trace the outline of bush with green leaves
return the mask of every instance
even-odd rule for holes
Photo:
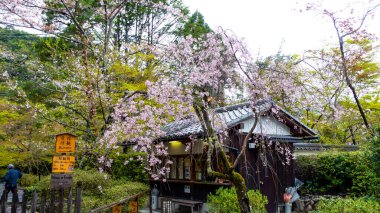
[[[210,193],[207,198],[207,204],[209,208],[209,212],[228,213],[239,213],[240,210],[237,198],[236,190],[233,186],[232,188],[220,188],[216,191],[215,195]],[[267,197],[263,195],[257,190],[249,190],[247,194],[252,208],[252,212],[259,213],[266,212],[265,206],[268,202]]]
[[[119,178],[131,181],[146,182],[147,182],[148,178],[148,174],[146,172],[144,168],[144,164],[140,161],[139,162],[138,157],[143,157],[147,154],[146,153],[136,152],[127,152],[129,153],[118,154],[120,155],[113,154],[109,157],[113,159],[112,167],[110,169],[113,176]]]
[[[37,183],[39,181],[39,177],[38,175],[28,174],[23,174],[22,178],[18,181],[20,181],[20,186],[24,187],[28,187],[33,185]]]
[[[372,162],[374,162],[374,168],[375,172],[379,177],[380,175],[380,164],[377,162],[380,162],[380,124],[379,124],[373,128],[373,132],[375,136],[371,139],[369,144],[369,148],[371,151],[371,155],[369,156],[369,160]]]
[[[128,181],[121,179],[114,179],[109,175],[100,172],[96,170],[75,170],[74,174],[74,187],[79,182],[81,183],[82,187],[82,211],[87,212],[100,206],[112,203],[121,199],[122,198],[142,192],[148,190],[149,186],[143,183],[137,182]],[[33,186],[26,188],[26,191],[30,192],[36,189],[39,193],[43,190],[48,190],[50,186],[50,176],[45,176],[38,183]],[[147,195],[139,200],[140,205],[145,204],[147,197]],[[72,189],[76,191],[75,187]]]
[[[378,196],[378,194],[380,183],[380,177],[374,169],[376,163],[370,159],[372,152],[365,150],[364,151],[346,152],[331,152],[310,156],[301,156],[297,158],[297,172],[296,176],[306,184],[300,189],[302,193],[315,194],[333,194],[340,193],[349,194],[352,196]]]
[[[319,201],[317,205],[317,209],[314,211],[311,212],[313,213],[369,213],[380,212],[380,204],[374,200],[372,199],[358,198],[354,199],[350,198],[339,198],[335,199],[323,199]]]

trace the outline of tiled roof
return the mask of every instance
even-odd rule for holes
[[[359,147],[355,145],[333,145],[314,143],[295,143],[294,146],[296,151],[324,151],[333,149],[337,149],[343,151],[354,151],[359,149]]]
[[[188,137],[192,135],[198,137],[203,135],[203,130],[199,121],[198,118],[189,118],[184,120],[176,121],[170,123],[161,129],[166,132],[166,135],[160,139],[166,140],[170,139],[171,140],[182,139]],[[230,128],[248,119],[252,118],[253,114],[250,101],[245,103],[235,105],[218,108],[214,110],[217,116],[225,122],[228,128]],[[261,100],[254,104],[255,107],[259,112],[263,112],[267,111],[275,104],[273,100]],[[281,109],[281,111],[288,116],[297,123],[308,130],[313,134],[316,135],[316,133],[287,112]]]
[[[199,121],[197,118],[190,118],[181,120],[178,121],[172,122],[162,128],[162,130],[166,132],[166,135],[161,139],[170,139],[174,140],[177,139],[181,139],[185,137],[189,137],[191,135],[197,136],[201,136],[203,133],[203,131]]]
[[[182,139],[186,138],[190,136],[201,137],[203,134],[203,130],[198,118],[195,117],[172,122],[162,128],[162,130],[166,132],[165,136],[158,140],[173,140]],[[214,110],[215,114],[226,123],[227,127],[230,128],[248,119],[252,118],[253,114],[251,106],[253,105],[249,102],[245,102],[245,103],[222,107],[218,108]],[[304,124],[284,109],[280,108],[280,112],[307,131],[310,135],[315,136],[318,134]],[[264,112],[270,110],[273,105],[275,104],[273,100],[261,100],[253,104],[259,112]]]
[[[251,107],[251,103],[247,102],[245,103],[223,107],[215,109],[215,114],[216,112],[220,119],[224,120],[228,127],[232,127],[253,116],[253,112]],[[262,100],[260,101],[255,103],[254,105],[259,112],[263,112],[268,110],[273,106],[274,102],[271,100]]]

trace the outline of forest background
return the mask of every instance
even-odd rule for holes
[[[191,53],[176,51],[188,44],[193,56],[205,49],[212,50],[212,42],[218,43],[224,39],[236,50],[232,55],[217,55],[222,62],[216,65],[216,70],[228,70],[230,61],[239,62],[233,69],[240,69],[246,76],[255,76],[259,85],[252,89],[245,86],[242,79],[223,71],[205,90],[199,90],[200,85],[195,84],[194,90],[202,94],[201,101],[211,102],[209,107],[223,106],[249,100],[252,93],[262,98],[270,96],[282,107],[319,133],[321,143],[334,144],[353,144],[365,147],[370,145],[366,142],[377,134],[373,129],[380,119],[379,64],[376,55],[378,51],[378,39],[361,25],[375,13],[378,5],[369,2],[367,11],[357,17],[343,16],[314,4],[304,6],[308,12],[325,17],[337,31],[336,44],[330,44],[317,49],[305,51],[303,55],[284,54],[280,51],[274,55],[253,57],[242,48],[244,42],[227,30],[210,28],[199,11],[191,14],[186,6],[179,0],[135,1],[96,1],[88,0],[46,1],[22,1],[0,0],[0,8],[2,16],[0,35],[0,95],[0,167],[5,171],[6,165],[12,163],[25,172],[36,175],[46,175],[50,173],[55,134],[69,132],[78,136],[77,168],[101,170],[112,176],[123,176],[130,180],[144,182],[143,165],[139,167],[142,154],[131,149],[124,155],[118,144],[139,134],[140,139],[150,131],[159,131],[156,127],[175,119],[171,111],[180,114],[185,108],[164,108],[162,100],[146,100],[145,95],[150,94],[151,84],[167,79],[181,78],[192,75],[192,68],[204,66],[197,59],[188,64],[181,57]],[[143,102],[143,109],[163,115],[150,126],[141,126],[144,119],[140,116],[135,122],[141,130],[126,137],[119,136],[124,132],[113,132],[119,119],[115,116],[121,103],[127,101],[136,104]],[[176,106],[186,103],[186,96],[174,100],[172,91],[169,102]],[[32,34],[19,30],[20,26],[38,30],[41,34]],[[125,174],[125,167],[135,168],[135,173]],[[207,58],[202,63],[211,64],[212,60]],[[183,85],[187,86],[193,83],[182,81]],[[204,57],[212,57],[206,51]],[[149,137],[158,136],[151,132]]]

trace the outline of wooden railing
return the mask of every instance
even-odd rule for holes
[[[80,182],[76,188],[76,193],[73,197],[72,189],[64,190],[62,189],[58,190],[50,189],[50,196],[48,196],[48,190],[43,190],[40,195],[35,189],[32,193],[23,192],[21,204],[18,199],[12,199],[10,206],[7,201],[8,197],[4,190],[3,194],[0,201],[0,213],[14,213],[18,212],[25,213],[37,213],[35,212],[44,213],[72,213],[81,213],[82,197],[82,190]],[[129,196],[123,198],[118,201],[99,207],[90,211],[90,213],[98,213],[105,210],[110,209],[117,206],[121,206],[127,204],[131,201],[138,201],[139,198],[147,194],[149,194],[149,190],[146,190],[137,194]],[[13,195],[18,197],[18,194]],[[137,213],[137,206],[136,211]]]
[[[120,206],[124,205],[131,201],[138,201],[138,197],[139,198],[149,193],[149,190],[148,190],[141,192],[137,194],[125,197],[118,201],[102,206],[99,207],[90,211],[90,213],[98,213],[105,210],[110,209],[114,208],[112,207]],[[136,211],[137,213],[137,208]]]
[[[26,192],[23,193],[21,207],[18,198],[14,197],[19,195],[14,193],[10,208],[8,205],[8,193],[4,190],[0,203],[0,212],[5,213],[9,212],[14,213],[19,212],[24,213],[28,212],[33,213],[39,212],[40,213],[61,213],[65,212],[70,213],[74,210],[73,213],[81,213],[82,193],[81,184],[77,183],[76,192],[74,203],[73,201],[72,189],[66,189],[68,190],[61,189],[57,190],[51,189],[50,192],[50,197],[47,197],[47,190],[42,190],[40,197],[35,189],[31,194],[31,195]],[[65,198],[65,194],[67,194],[67,198]],[[50,200],[47,199],[50,198]]]

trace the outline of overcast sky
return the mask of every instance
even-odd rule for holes
[[[284,53],[292,53],[302,54],[304,50],[311,49],[318,49],[329,43],[335,42],[335,37],[333,25],[328,20],[323,18],[315,13],[304,11],[300,13],[300,9],[304,9],[305,2],[316,2],[316,0],[235,0],[183,0],[185,5],[189,7],[193,13],[196,9],[203,14],[207,23],[214,29],[218,26],[232,30],[240,37],[244,38],[248,44],[253,54],[258,54],[261,56],[265,56],[277,53],[281,45]],[[325,7],[336,11],[340,9],[351,7],[356,8],[357,14],[362,14],[363,9],[357,9],[361,6],[368,7],[368,4],[364,4],[365,0],[360,3],[353,0],[330,0],[321,2]],[[373,18],[368,19],[367,23],[369,31],[376,34],[380,38],[380,7]]]

